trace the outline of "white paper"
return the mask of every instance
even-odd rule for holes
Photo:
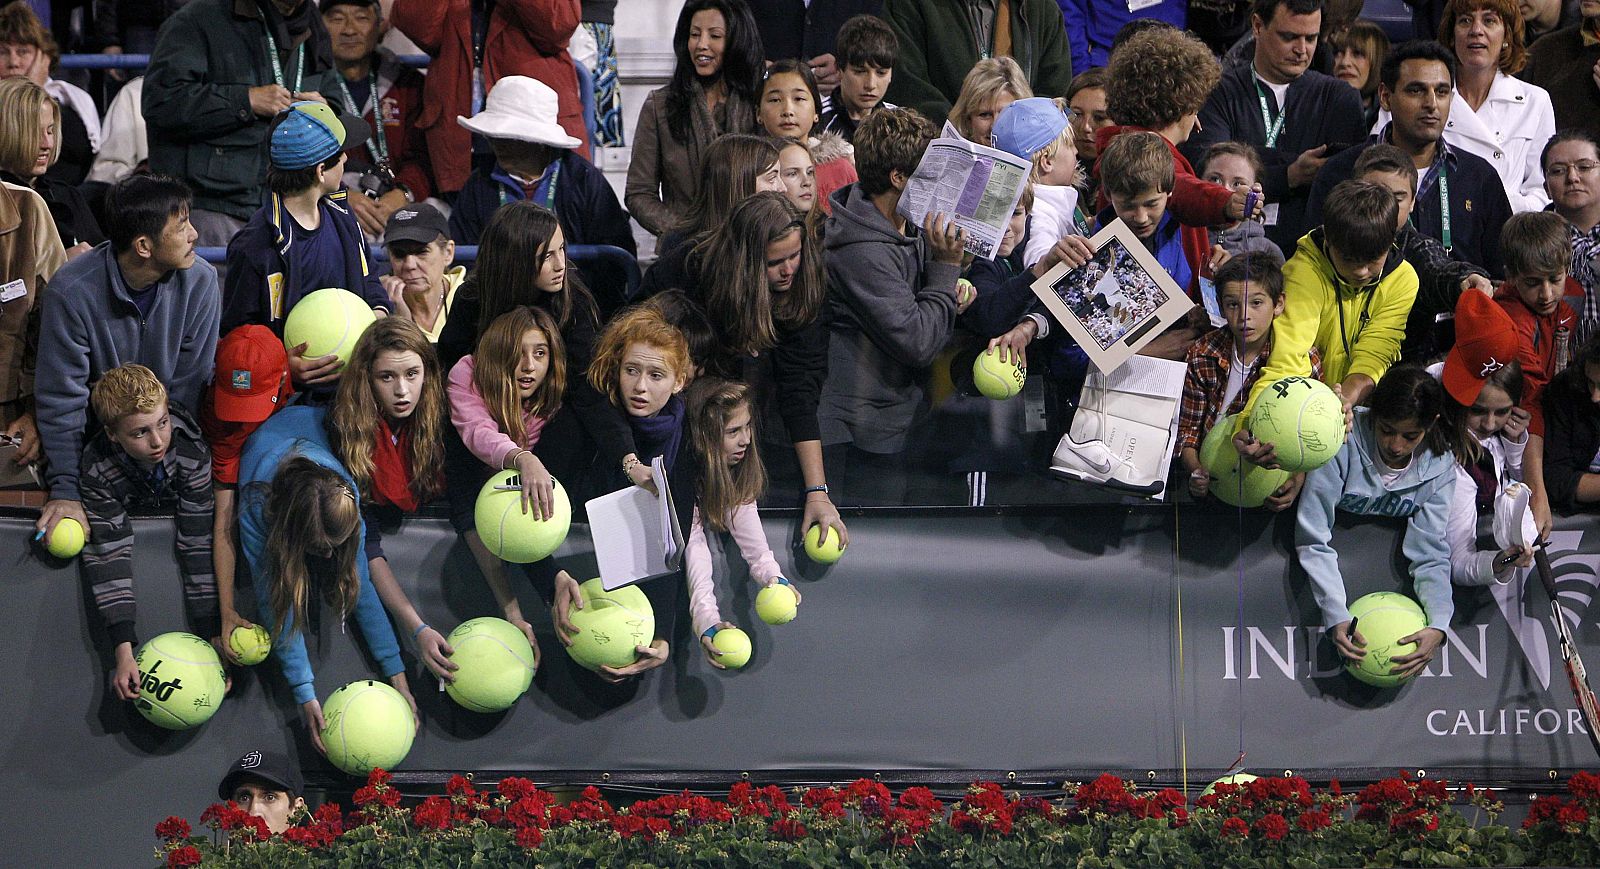
[[[674,572],[682,565],[684,544],[662,458],[658,456],[651,464],[652,477],[660,496],[634,485],[588,501],[586,506],[598,569],[604,589],[611,590]]]
[[[966,232],[964,248],[976,256],[993,259],[1032,167],[1031,162],[1006,152],[967,141],[947,122],[940,137],[930,144],[900,199],[896,212],[920,228],[929,212],[947,214]]]

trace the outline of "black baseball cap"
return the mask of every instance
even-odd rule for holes
[[[392,213],[386,223],[384,237],[385,246],[401,240],[425,244],[440,240],[441,236],[448,240],[450,234],[447,220],[436,208],[424,202],[406,204]]]
[[[333,8],[337,6],[351,6],[361,8],[373,8],[382,19],[382,8],[379,0],[325,0],[319,6],[319,12],[325,16]]]
[[[252,750],[241,757],[233,764],[218,786],[218,797],[225,801],[232,799],[235,790],[242,780],[251,778],[263,781],[282,789],[292,797],[303,795],[304,783],[299,767],[282,754]]]

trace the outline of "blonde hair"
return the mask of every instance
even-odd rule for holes
[[[971,133],[969,116],[991,102],[1002,93],[1008,93],[1018,100],[1032,97],[1033,93],[1025,75],[1019,65],[1010,57],[1001,56],[981,60],[969,71],[964,80],[957,98],[950,110],[948,119],[964,137],[970,137]]]
[[[659,310],[650,305],[636,305],[621,312],[607,325],[596,344],[594,358],[587,373],[591,385],[620,408],[625,404],[620,382],[621,363],[629,345],[639,343],[661,351],[666,361],[680,380],[687,380],[693,375],[688,345],[681,331],[666,320]]]
[[[424,372],[423,383],[408,424],[410,430],[408,464],[411,477],[411,489],[420,503],[428,500],[440,490],[438,470],[442,465],[446,406],[445,387],[433,344],[415,323],[403,317],[382,317],[367,329],[356,344],[341,377],[326,423],[331,445],[361,492],[370,494],[374,472],[373,451],[378,436],[379,401],[371,385],[371,371],[379,354],[413,352],[420,358]]]
[[[689,391],[686,399],[691,442],[701,461],[699,500],[702,522],[714,531],[728,531],[732,512],[742,505],[756,501],[765,491],[767,482],[766,473],[753,435],[744,457],[736,466],[730,467],[723,458],[723,434],[730,418],[741,408],[755,414],[749,387],[743,383],[710,378],[698,381]]]
[[[480,338],[474,355],[473,383],[499,428],[519,446],[525,445],[526,432],[523,419],[524,410],[542,418],[549,418],[559,410],[566,380],[566,367],[564,345],[554,317],[546,310],[529,306],[519,306],[496,318]],[[538,331],[544,336],[549,348],[549,363],[546,374],[525,409],[515,382],[522,351],[522,339],[528,331]]]
[[[303,631],[313,581],[320,582],[322,600],[338,612],[341,621],[352,609],[359,594],[357,552],[361,543],[361,515],[355,492],[338,472],[301,455],[292,455],[282,462],[268,485],[268,492],[265,511],[268,528],[266,549],[274,636],[281,636],[286,624],[292,622],[293,631]],[[315,577],[306,560],[316,551],[329,551],[332,555],[318,559],[329,566],[323,574]]]
[[[52,112],[56,132],[49,158],[50,165],[54,165],[60,155],[61,141],[61,108],[41,86],[24,77],[13,77],[0,81],[0,168],[26,178],[31,176],[43,131],[40,124],[40,109],[48,106]]]
[[[1030,182],[1039,181],[1042,163],[1045,159],[1054,159],[1056,155],[1064,145],[1075,141],[1071,122],[1073,114],[1065,98],[1057,97],[1052,99],[1053,104],[1067,117],[1068,122],[1057,138],[1034,153],[1031,158],[1032,166],[1029,177]]]
[[[125,417],[135,413],[149,413],[165,406],[169,400],[167,390],[150,368],[139,364],[127,364],[107,371],[93,387],[90,394],[91,407],[98,421],[109,430]]]

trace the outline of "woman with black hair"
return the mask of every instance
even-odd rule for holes
[[[625,204],[635,219],[655,236],[675,228],[699,188],[703,153],[720,135],[754,131],[756,96],[763,69],[761,41],[751,12],[743,0],[689,0],[681,11],[673,35],[676,66],[669,84],[652,92],[640,112],[626,188]]]

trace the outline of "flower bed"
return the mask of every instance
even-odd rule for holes
[[[379,866],[387,868],[451,866],[906,866],[1237,866],[1242,867],[1600,865],[1600,776],[1580,772],[1567,783],[1564,794],[1537,797],[1517,830],[1495,822],[1503,807],[1493,792],[1467,785],[1455,794],[1472,807],[1471,817],[1453,808],[1447,782],[1403,777],[1381,781],[1350,794],[1335,783],[1319,791],[1300,778],[1261,779],[1238,785],[1222,785],[1191,803],[1177,789],[1143,790],[1110,775],[1071,788],[1058,800],[1008,793],[992,782],[973,783],[959,801],[947,804],[921,786],[894,795],[881,783],[861,779],[846,787],[793,790],[736,784],[722,801],[685,792],[614,807],[592,786],[567,804],[523,778],[504,778],[493,791],[479,790],[462,775],[451,778],[445,793],[406,806],[387,773],[378,769],[354,795],[354,812],[326,803],[279,837],[231,803],[211,805],[199,818],[211,833],[195,837],[187,820],[173,816],[157,826],[157,858],[170,867]]]

